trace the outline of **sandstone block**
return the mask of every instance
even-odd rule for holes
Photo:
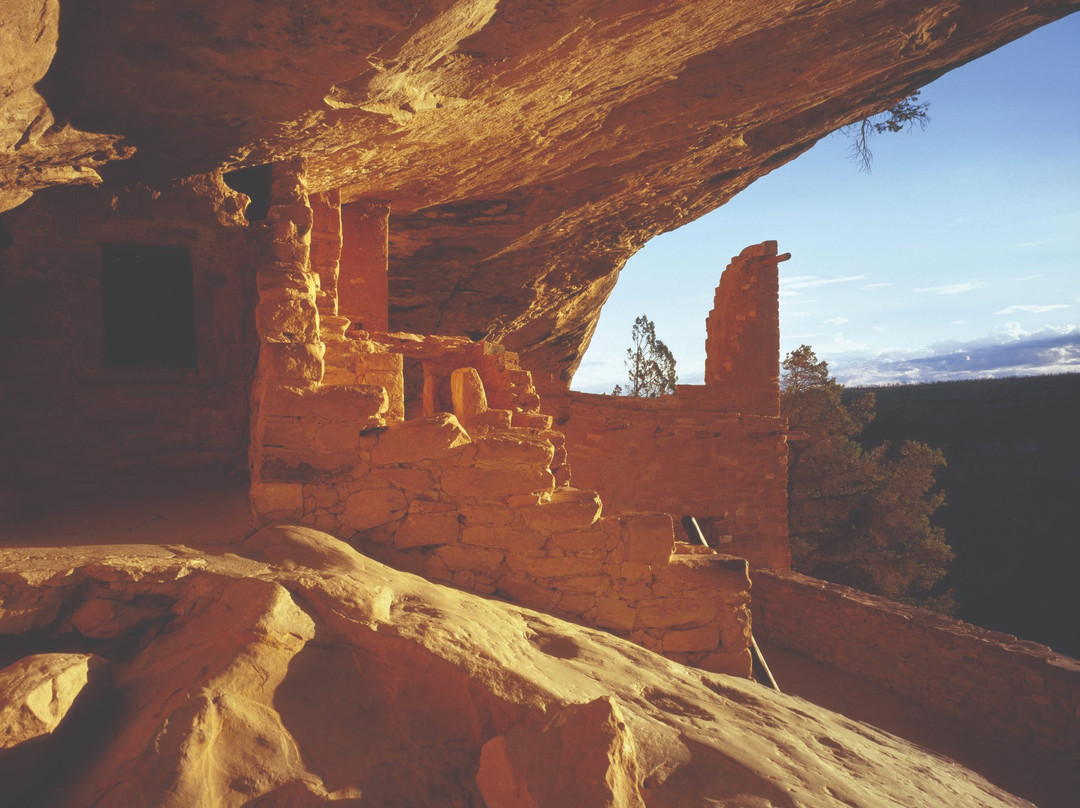
[[[324,361],[325,345],[320,342],[276,342],[262,340],[259,350],[258,372],[261,378],[298,386],[321,382],[324,374]]]
[[[678,597],[662,598],[652,597],[640,599],[637,604],[640,617],[640,625],[648,628],[669,627],[690,624],[707,624],[715,618],[716,610],[712,598],[682,598]]]
[[[497,590],[514,602],[536,610],[549,612],[554,610],[560,596],[558,592],[543,586],[530,579],[510,573],[505,573],[497,580]]]
[[[488,808],[513,808],[559,806],[611,806],[615,808],[644,808],[645,803],[638,785],[640,778],[635,745],[619,708],[610,698],[600,698],[586,704],[572,704],[555,711],[544,726],[520,728],[492,739],[483,746],[476,781]]]
[[[449,571],[471,570],[477,573],[493,578],[498,576],[504,557],[504,553],[498,550],[458,544],[451,544],[437,548],[433,553]]]
[[[271,223],[286,222],[293,224],[299,237],[302,238],[309,234],[313,224],[313,213],[311,208],[301,200],[293,203],[281,204],[276,204],[269,207],[267,214],[267,218]]]
[[[674,547],[674,534],[673,525],[670,515],[657,513],[627,514],[621,517],[626,544],[626,560],[649,564],[667,560],[672,554]]]
[[[597,612],[595,620],[596,624],[601,627],[618,631],[629,631],[634,627],[637,616],[637,610],[621,599],[602,595],[596,598]]]
[[[529,412],[515,411],[512,416],[511,425],[515,427],[543,430],[550,430],[552,426],[553,420],[552,416]]]
[[[289,386],[278,386],[269,390],[264,397],[261,412],[266,415],[298,416],[315,415],[326,419],[347,422],[365,422],[368,418],[386,412],[388,400],[384,389],[366,385],[343,385],[308,389]]]
[[[552,586],[565,593],[593,593],[611,590],[611,580],[607,575],[597,574],[589,574],[590,575],[569,576],[552,579],[545,579],[545,583],[549,582]]]
[[[596,601],[596,596],[595,592],[588,592],[584,593],[564,593],[559,599],[556,607],[559,612],[577,616],[581,616],[590,610],[594,608]]]
[[[551,533],[586,528],[594,524],[600,516],[602,504],[596,492],[567,488],[555,491],[547,501],[531,508],[524,508],[520,511],[529,527],[540,532]]]
[[[378,465],[415,463],[427,459],[440,459],[450,455],[460,448],[470,443],[470,438],[454,415],[446,413],[439,413],[430,417],[391,424],[378,437],[378,442],[372,452],[372,462]]]
[[[477,450],[476,461],[478,465],[514,465],[537,466],[547,469],[550,465],[555,450],[547,439],[525,434],[498,434],[476,439]]]
[[[596,527],[595,523],[591,526],[576,530],[551,533],[547,547],[554,553],[573,555],[589,558],[603,558],[610,562],[610,555],[606,549],[607,534]],[[557,488],[555,495],[560,492]]]
[[[395,533],[393,541],[394,546],[401,548],[441,545],[455,542],[459,539],[460,524],[457,512],[450,503],[429,502],[421,500],[415,500],[410,504],[408,513]]]
[[[266,446],[259,448],[254,465],[258,478],[266,482],[324,482],[343,477],[353,470],[358,464],[360,458],[353,452],[321,452],[314,448],[304,449],[294,449]]]
[[[317,308],[314,295],[308,297],[287,299],[259,304],[256,308],[255,320],[258,334],[263,337],[273,339],[281,334],[294,341],[301,342],[318,342],[319,325]]]
[[[11,749],[23,743],[53,732],[68,713],[75,701],[91,681],[104,673],[106,664],[102,658],[92,654],[64,653],[46,653],[25,657],[0,671],[0,750]]]
[[[503,430],[511,428],[511,422],[512,414],[510,410],[502,409],[487,409],[486,411],[470,417],[467,422],[468,427],[472,430],[492,429],[497,430]]]
[[[355,531],[362,531],[397,520],[404,516],[408,507],[408,502],[405,496],[399,489],[388,487],[358,491],[347,498],[345,505],[344,518],[346,524]]]
[[[699,662],[698,666],[707,671],[745,678],[750,677],[752,672],[752,656],[748,648],[729,653],[725,652],[711,653]]]
[[[292,297],[301,296],[310,297],[315,295],[317,288],[315,276],[298,268],[293,267],[286,269],[260,269],[256,274],[256,284],[260,297],[260,301],[264,300],[263,295],[278,290],[293,290]],[[284,296],[276,298],[265,298],[266,300],[283,298]]]
[[[284,416],[264,415],[260,420],[258,434],[258,443],[263,446],[268,446],[286,448],[301,448],[310,444],[314,436],[314,428],[312,424],[299,417],[291,416]]]
[[[431,473],[425,469],[404,467],[397,468],[393,467],[378,469],[377,476],[394,486],[408,492],[417,493],[428,491],[434,484],[434,479]]]
[[[453,370],[450,379],[453,411],[461,422],[467,424],[469,420],[484,413],[488,410],[488,404],[484,386],[479,374],[475,368],[467,367]]]
[[[304,502],[302,485],[298,483],[284,483],[253,481],[250,490],[250,497],[253,510],[257,516],[268,518],[288,519],[297,517],[303,512]]]
[[[461,467],[447,469],[442,476],[442,485],[447,494],[456,498],[489,499],[506,499],[517,494],[548,493],[554,491],[554,479],[550,471],[545,468],[518,466],[504,469]]]
[[[513,572],[536,579],[547,579],[599,574],[602,566],[602,561],[598,559],[585,559],[572,556],[539,557],[508,554],[506,561],[508,568]]]
[[[698,628],[683,630],[674,630],[665,633],[662,638],[662,645],[664,652],[684,652],[715,651],[720,645],[720,629],[712,625]]]
[[[463,502],[458,504],[458,509],[464,518],[466,525],[496,525],[505,526],[517,521],[518,509],[510,505],[481,503],[477,504]]]
[[[355,455],[358,450],[359,442],[359,427],[354,424],[350,425],[336,422],[318,423],[314,430],[314,435],[311,445],[311,450],[322,453],[335,453],[344,452]]]
[[[520,553],[536,553],[540,551],[546,540],[543,535],[515,527],[480,525],[467,525],[461,531],[461,541],[466,544],[482,547],[494,548],[513,551]]]

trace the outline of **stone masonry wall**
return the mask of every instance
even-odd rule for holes
[[[709,398],[706,388],[678,387],[678,395],[651,399],[572,393],[560,400],[545,399],[545,408],[558,414],[559,428],[565,433],[574,483],[597,490],[611,513],[630,511],[659,511],[696,518],[710,542],[723,552],[747,558],[755,565],[785,568],[791,566],[787,534],[786,445],[783,425],[779,417],[731,413]]]
[[[779,354],[778,263],[788,260],[791,254],[778,255],[776,241],[766,241],[746,248],[732,260],[722,275],[714,297],[714,306],[706,320],[706,346],[705,385],[711,389],[720,406],[737,412],[777,415],[779,411]]]
[[[654,513],[602,518],[598,495],[568,486],[563,437],[538,410],[540,401],[515,355],[492,345],[461,339],[350,331],[347,318],[335,316],[332,257],[315,263],[311,245],[322,243],[333,253],[335,206],[317,198],[313,207],[304,188],[302,163],[276,165],[266,230],[268,263],[258,272],[259,301],[255,316],[262,348],[252,397],[251,500],[257,522],[290,521],[324,529],[402,567],[474,592],[503,596],[527,606],[605,628],[683,662],[740,675],[750,674],[747,562],[676,545],[671,516]],[[422,418],[405,420],[406,394],[402,368],[406,356],[423,367]]]
[[[224,185],[218,176],[204,176],[158,192],[142,188],[111,194],[92,188],[60,189],[39,196],[2,217],[11,242],[0,248],[0,452],[0,484],[22,489],[95,486],[119,481],[246,474],[248,400],[258,348],[251,322],[256,245],[243,213],[245,199]],[[195,365],[187,367],[122,367],[105,365],[103,245],[185,250],[190,257],[194,297]],[[160,321],[148,310],[146,338]]]
[[[677,385],[675,395],[650,398],[572,393],[545,397],[545,410],[554,414],[565,436],[575,483],[596,489],[612,512],[655,510],[696,519],[710,544],[761,566],[790,568],[790,553],[787,529],[787,451],[784,422],[779,418],[779,357],[778,264],[791,256],[778,254],[775,240],[745,248],[723,271],[715,296],[715,305],[706,322],[706,351],[705,386]]]
[[[909,699],[970,723],[1077,758],[1080,754],[1080,661],[1054,653],[1047,647],[983,629],[926,611],[787,571],[753,570],[753,614],[755,633],[806,656],[882,685]]]

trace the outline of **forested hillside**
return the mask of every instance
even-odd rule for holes
[[[896,445],[912,438],[943,450],[948,464],[937,476],[947,499],[934,521],[946,529],[946,538],[958,555],[945,582],[954,589],[961,619],[1049,645],[1060,652],[1080,658],[1080,441],[1080,374],[846,389],[845,400],[871,390],[877,396],[876,417],[860,437],[865,446],[875,446],[887,440]]]

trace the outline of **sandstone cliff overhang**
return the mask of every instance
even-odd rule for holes
[[[391,325],[402,330],[491,338],[519,351],[540,382],[563,383],[572,375],[622,265],[646,240],[706,213],[839,126],[878,111],[947,71],[1078,8],[1080,0],[978,1],[820,0],[774,4],[737,0],[554,3],[543,0],[460,0],[300,4],[291,0],[250,3],[18,0],[0,12],[2,47],[27,56],[7,62],[0,76],[0,174],[6,207],[49,185],[87,182],[160,184],[175,178],[305,157],[312,192],[341,189],[342,200],[379,199],[391,202]]]

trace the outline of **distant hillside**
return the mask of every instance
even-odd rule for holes
[[[861,437],[865,446],[875,446],[887,440],[896,445],[910,438],[942,449],[949,465],[938,474],[948,502],[937,518],[958,556],[947,580],[960,604],[959,618],[1049,645],[1060,652],[1080,657],[1080,477],[1080,374],[846,389],[846,401],[865,392],[875,393],[877,416]]]

